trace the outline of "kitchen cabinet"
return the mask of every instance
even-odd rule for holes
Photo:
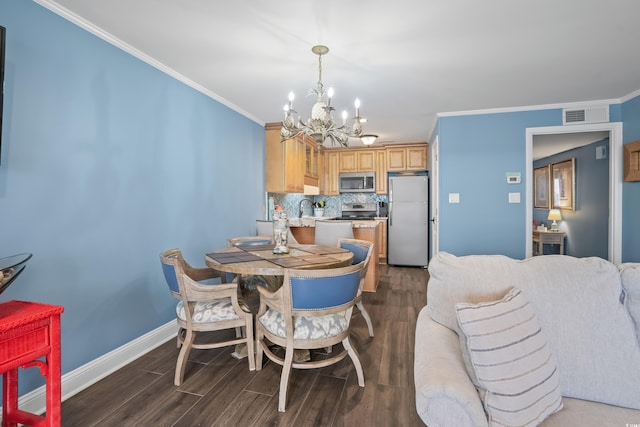
[[[386,264],[387,254],[387,219],[380,219],[376,221],[378,221],[380,225],[379,229],[378,238],[378,255],[380,262]]]
[[[387,194],[387,156],[385,150],[379,150],[375,152],[376,160],[376,165],[375,169],[376,175],[376,194]]]
[[[265,126],[266,136],[266,163],[265,167],[266,173],[266,191],[278,193],[303,193],[305,185],[309,186],[320,187],[320,183],[322,174],[320,149],[314,140],[310,136],[302,134],[295,138],[282,142],[280,140],[281,123],[270,123]]]
[[[319,194],[325,194],[325,189],[327,184],[325,179],[326,175],[325,170],[325,150],[322,148],[318,148],[318,180]]]
[[[427,170],[427,145],[417,145],[413,146],[387,147],[387,170],[390,172],[413,171],[422,171]]]
[[[340,152],[339,157],[340,164],[339,165],[339,172],[369,172],[375,170],[375,152],[371,150],[352,150],[350,151],[344,151]]]
[[[319,187],[319,151],[316,142],[311,138],[307,136],[303,137],[304,146],[304,184]]]
[[[282,142],[280,140],[280,135],[281,123],[270,123],[265,126],[266,132],[266,150],[265,157],[266,163],[265,167],[266,173],[266,192],[289,193],[293,192],[300,193],[304,191],[305,171],[305,143],[303,134],[299,137]]]
[[[324,156],[324,169],[325,173],[324,178],[323,194],[328,195],[339,195],[339,184],[338,180],[339,174],[339,153],[335,151],[326,150]]]

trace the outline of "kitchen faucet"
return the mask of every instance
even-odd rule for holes
[[[312,209],[313,207],[313,203],[310,199],[306,198],[304,198],[300,201],[299,206],[299,218],[302,218],[303,214],[303,202],[308,201],[311,205]]]

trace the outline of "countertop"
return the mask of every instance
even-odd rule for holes
[[[302,218],[297,218],[289,219],[289,227],[315,227],[315,220],[327,220],[334,219],[334,217],[304,217]],[[376,217],[372,220],[353,220],[352,222],[354,228],[374,228],[378,225],[378,220],[387,220],[387,217]]]

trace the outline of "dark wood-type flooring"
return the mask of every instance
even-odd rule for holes
[[[286,412],[278,413],[278,396],[281,367],[267,359],[261,371],[249,372],[247,360],[237,360],[231,356],[233,348],[192,351],[183,385],[175,388],[173,380],[178,349],[173,339],[63,402],[62,407],[62,426],[364,426],[423,426],[416,412],[413,379],[413,356],[416,319],[419,311],[426,303],[427,270],[418,268],[390,267],[381,264],[379,285],[376,293],[365,293],[363,301],[373,319],[375,338],[369,338],[365,320],[358,313],[352,321],[352,338],[364,368],[365,388],[358,387],[354,368],[349,357],[335,365],[320,369],[292,371]]]

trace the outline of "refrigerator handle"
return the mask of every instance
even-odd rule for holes
[[[389,227],[392,226],[393,210],[393,180],[389,179],[389,208],[388,215]]]

